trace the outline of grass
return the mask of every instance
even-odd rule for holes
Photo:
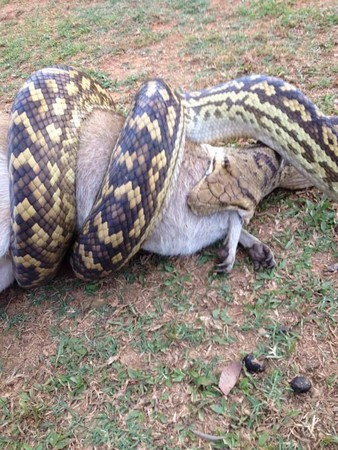
[[[337,206],[315,191],[291,194],[278,190],[262,203],[248,229],[273,248],[278,265],[274,270],[255,273],[245,254],[240,251],[232,274],[227,278],[213,273],[217,245],[189,258],[168,258],[138,254],[124,271],[100,282],[85,283],[74,279],[67,268],[49,285],[26,292],[16,286],[0,295],[0,449],[71,449],[88,448],[189,450],[235,448],[272,450],[335,449],[338,442],[337,413],[337,350],[338,346],[337,275],[322,270],[338,258],[337,237]],[[11,2],[0,0],[0,109],[8,111],[16,91],[32,71],[50,64],[69,64],[83,68],[113,94],[120,111],[126,113],[137,87],[147,78],[158,76],[186,89],[197,89],[248,73],[266,73],[282,77],[305,91],[326,114],[336,114],[337,93],[335,83],[338,70],[336,40],[338,17],[335,1],[247,0],[228,2],[226,9],[221,2],[168,0],[128,2],[124,0],[89,2]],[[233,391],[225,398],[217,387],[222,366],[235,359],[240,360],[248,353],[252,353],[267,365],[264,373],[252,375],[243,370]],[[314,385],[309,394],[297,396],[290,390],[289,381],[297,374],[308,376]],[[221,441],[207,442],[192,434],[193,429],[223,437]]]

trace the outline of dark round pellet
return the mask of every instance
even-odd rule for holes
[[[256,373],[264,371],[265,369],[264,365],[257,360],[252,354],[249,354],[244,357],[243,361],[248,372],[252,373]]]
[[[297,376],[290,381],[290,385],[294,392],[297,393],[305,393],[309,391],[311,389],[312,385],[310,381],[306,377],[302,376]]]

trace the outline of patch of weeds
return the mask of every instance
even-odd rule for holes
[[[47,446],[49,446],[54,449],[63,449],[68,448],[68,447],[73,441],[73,434],[72,432],[66,433],[59,433],[52,431],[47,434],[46,439],[45,441]]]
[[[21,437],[24,433],[26,438],[30,433],[30,429],[33,433],[37,428],[45,423],[46,412],[48,411],[48,406],[43,400],[36,395],[35,389],[30,389],[19,393],[15,403],[15,420],[13,420],[12,411],[9,411],[7,405],[3,403],[1,408],[6,411],[7,420],[9,421],[11,433],[8,435],[2,435],[2,442],[11,446],[8,448],[24,448],[17,445],[17,438]]]
[[[137,283],[141,284],[139,285],[143,287],[146,279],[146,275],[145,270],[143,270],[141,266],[138,271],[136,270],[132,267],[128,268],[127,268],[123,271],[122,275],[127,284],[132,284]]]
[[[215,52],[215,48],[222,47],[225,45],[225,39],[223,35],[216,31],[213,31],[204,36],[188,36],[186,42],[186,47],[189,53],[193,53],[208,54],[211,58],[210,51]]]
[[[338,375],[334,374],[334,375],[329,376],[326,381],[326,383],[329,387],[334,386],[338,386]]]
[[[165,38],[167,34],[165,33],[159,32],[155,32],[151,30],[144,31],[140,36],[136,36],[133,40],[133,46],[136,48],[142,48],[150,46],[161,41]]]
[[[88,75],[92,77],[99,82],[100,85],[105,89],[109,90],[113,90],[116,86],[116,81],[114,81],[111,77],[111,75],[107,73],[100,70],[95,69],[91,69],[86,71]]]
[[[108,2],[104,2],[100,4],[95,4],[94,6],[88,5],[85,7],[76,9],[75,12],[78,18],[78,20],[82,22],[84,27],[88,27],[90,30],[94,30],[98,34],[108,33],[111,29],[119,23],[119,11],[116,7],[116,4],[120,1],[110,1]]]
[[[187,293],[186,284],[191,282],[191,277],[189,273],[181,275],[175,268],[166,278],[163,283],[164,285],[164,291],[166,296],[166,300],[165,300],[170,307],[175,309],[178,311],[185,311],[189,306],[189,297]],[[170,266],[166,266],[167,268]]]
[[[64,331],[61,334],[60,330],[52,330],[52,334],[59,336],[57,350],[55,355],[51,356],[50,360],[54,368],[53,374],[42,384],[36,387],[40,392],[47,392],[50,394],[58,392],[62,392],[73,397],[81,396],[89,387],[90,381],[96,372],[96,367],[105,367],[106,362],[117,353],[117,342],[110,336],[102,336],[94,334],[90,339],[87,335],[79,337],[73,336]]]
[[[70,40],[62,40],[62,42],[58,47],[58,52],[59,54],[58,59],[61,60],[74,57],[82,52],[86,49],[86,47],[85,43],[78,42],[74,43]]]
[[[158,330],[152,330],[150,324],[153,320],[155,321],[158,316],[152,317],[148,315],[147,326],[145,329],[145,322],[144,317],[139,320],[130,331],[133,337],[133,346],[141,351],[153,353],[163,352],[168,349],[171,345],[179,344],[183,341],[195,345],[201,344],[205,338],[205,330],[202,325],[198,326],[181,322],[168,322],[160,326]]]
[[[28,319],[28,315],[24,313],[17,313],[13,315],[9,316],[7,312],[5,311],[0,311],[0,320],[2,324],[3,330],[3,331],[7,331],[13,328],[17,329],[22,327]]]
[[[236,342],[236,338],[229,334],[229,330],[230,329],[226,328],[225,332],[221,332],[221,331],[217,333],[217,332],[214,333],[211,338],[213,342],[219,345],[223,345],[232,344]]]
[[[193,82],[193,84],[200,84],[202,81],[204,85],[208,85],[209,83],[208,79],[212,79],[215,73],[215,70],[212,66],[211,68],[207,67],[208,68],[202,68],[204,69],[194,71]]]
[[[232,53],[224,54],[228,44],[228,37],[218,31],[211,31],[205,32],[205,31],[195,35],[188,34],[185,38],[184,42],[185,44],[182,54],[190,58],[194,61],[199,60],[203,61],[202,72],[201,69],[196,72],[195,79],[197,80],[201,77],[201,73],[209,73],[214,76],[216,72],[226,72],[225,61],[228,66],[235,65],[237,68],[239,56],[238,55],[240,51],[239,47],[236,47]],[[222,60],[221,64],[218,60]],[[224,56],[225,60],[221,58]]]
[[[151,429],[146,427],[150,416],[152,420],[157,420],[162,424],[167,422],[167,415],[161,411],[162,402],[167,402],[166,391],[162,389],[165,386],[170,386],[172,376],[169,369],[165,367],[159,366],[146,371],[138,369],[118,367],[116,364],[114,368],[116,372],[119,385],[115,385],[115,389],[124,385],[123,396],[119,396],[116,400],[113,408],[109,401],[101,405],[101,412],[95,416],[91,422],[89,435],[87,440],[93,444],[108,444],[116,448],[138,448],[140,442],[147,443],[147,448],[157,448],[153,441]],[[138,403],[140,396],[149,396],[154,388],[163,390],[163,394],[156,401],[149,397],[147,415],[144,410]],[[130,409],[130,403],[133,403],[134,407]]]
[[[212,315],[213,319],[221,321],[224,325],[230,325],[232,322],[231,318],[229,316],[226,308],[222,308],[224,309],[216,309],[212,311]]]
[[[337,297],[336,290],[331,281],[326,282],[327,291],[327,295],[322,295],[318,300],[315,305],[314,310],[331,321],[334,325],[338,323],[338,310]]]
[[[334,101],[337,97],[333,94],[326,94],[318,99],[317,104],[321,111],[322,110],[325,114],[330,115],[335,115],[337,111],[335,105],[334,106]],[[328,83],[328,87],[331,87],[334,83],[330,80],[332,79],[327,79]]]
[[[263,383],[257,386],[258,387],[258,391],[262,393],[265,399],[265,403],[279,410],[286,399],[285,395],[285,375],[282,370],[278,369],[273,369],[264,380],[264,385]]]
[[[6,96],[11,96],[18,88],[18,84],[15,82],[7,82],[6,85],[1,85],[0,88],[0,92],[4,99],[5,97]],[[0,74],[0,79],[2,78]],[[24,78],[25,78],[25,76],[21,77]],[[20,72],[19,70],[18,72]]]
[[[258,345],[257,346],[257,351],[264,356],[264,358],[272,360],[281,360],[286,358],[290,356],[295,349],[297,342],[297,338],[288,338],[283,341],[274,339],[272,335],[269,340]]]
[[[276,388],[276,383],[274,377],[271,377],[271,382],[268,380],[264,380],[264,385],[259,379],[255,379],[250,375],[248,375],[241,379],[237,386],[238,391],[244,396],[245,402],[241,404],[231,403],[229,409],[229,414],[231,415],[234,426],[239,427],[243,426],[253,429],[262,419],[266,413],[267,407],[267,398],[274,399],[277,392],[273,393]]]
[[[18,35],[20,36],[13,37],[11,40],[0,40],[0,46],[2,49],[2,59],[3,63],[1,65],[7,69],[7,70],[12,68],[14,64],[21,65],[32,59],[32,50],[29,49],[30,43],[27,37]]]
[[[332,208],[330,200],[324,199],[319,199],[315,202],[311,202],[308,200],[305,201],[305,210],[303,216],[303,221],[309,228],[313,228],[317,230],[320,230],[324,233],[328,233],[332,232],[334,227],[336,223],[335,218],[335,213]]]
[[[209,5],[209,0],[188,0],[183,2],[179,0],[170,0],[170,6],[180,11],[182,14],[187,15],[204,15]]]
[[[213,358],[210,362],[205,361],[202,359],[194,359],[190,361],[189,369],[186,369],[186,373],[188,377],[188,381],[192,388],[192,393],[198,396],[215,398],[216,397],[220,397],[220,394],[218,390],[218,378],[215,374],[215,369],[219,363],[219,358]]]
[[[243,16],[252,19],[262,19],[267,17],[271,17],[275,18],[284,17],[289,15],[291,11],[290,7],[294,4],[293,0],[281,2],[277,0],[250,0],[247,6],[240,6],[238,9],[238,13]]]
[[[231,328],[232,321],[227,312],[226,308],[222,309],[216,309],[212,311],[212,316],[214,321],[216,325],[211,337],[212,341],[220,345],[231,344],[237,340],[230,334],[232,327]]]
[[[125,87],[131,88],[135,87],[136,84],[138,84],[143,81],[147,78],[148,74],[147,70],[143,70],[138,72],[132,74],[132,75],[127,76],[123,82],[121,82],[121,85]]]
[[[140,331],[137,339],[135,339],[133,343],[133,347],[138,350],[144,352],[155,354],[166,351],[170,346],[172,342],[167,336],[160,331],[156,331],[152,332],[150,336],[146,333]]]
[[[106,318],[104,319],[111,317],[116,312],[116,308],[109,303],[103,303],[103,304],[93,307],[91,307],[91,312],[97,316],[99,318]],[[106,297],[103,293],[103,298],[107,298]]]
[[[276,330],[271,334],[274,338],[270,346],[271,352],[279,357],[287,355],[292,352],[296,337],[292,335],[283,336],[278,334],[278,330],[281,324],[276,323],[273,318],[269,316],[268,312],[279,308],[283,305],[290,311],[305,312],[309,305],[316,309],[318,314],[328,318],[334,321],[337,309],[334,300],[336,297],[335,288],[331,280],[326,280],[314,275],[307,267],[306,263],[301,259],[289,263],[288,269],[292,275],[286,277],[282,274],[277,273],[271,278],[274,282],[274,288],[265,289],[269,282],[269,278],[263,273],[257,273],[254,288],[256,292],[256,299],[254,303],[243,304],[247,314],[247,318],[244,325],[240,326],[243,331],[256,330],[260,328],[264,328],[268,330]],[[322,322],[325,331],[325,322]]]
[[[74,317],[80,313],[80,309],[72,307],[70,307],[75,297],[72,292],[78,287],[83,285],[82,281],[75,279],[65,281],[65,280],[56,279],[56,280],[47,285],[36,288],[27,292],[27,298],[33,306],[38,307],[44,303],[48,303],[48,307],[53,309],[53,310],[57,315],[62,316],[66,315]]]
[[[65,18],[60,20],[57,24],[57,29],[58,37],[63,40],[74,41],[78,39],[81,36],[90,32],[89,26],[80,22],[75,22],[73,18]]]
[[[193,345],[198,345],[202,343],[205,337],[205,330],[203,326],[195,327],[197,326],[189,324],[183,323],[173,322],[166,324],[164,328],[164,332],[167,337],[168,341],[174,343],[177,341],[181,341],[189,343]]]
[[[225,276],[224,275],[218,277],[219,281],[218,292],[219,297],[227,304],[231,304],[233,301],[233,293],[231,292],[231,288],[230,284],[228,284]]]
[[[214,247],[215,249],[220,247],[220,245],[214,246],[216,245],[212,246],[210,250],[206,249],[201,252],[198,258],[197,263],[200,266],[202,266],[209,262],[215,262],[216,256],[216,252],[214,251],[213,250]]]
[[[269,347],[269,351],[267,353],[265,348],[261,348],[261,353],[267,355],[267,358],[272,359],[278,359],[290,356],[295,349],[297,342],[300,337],[300,334],[293,330],[285,330],[282,324],[277,322],[272,321],[271,325],[266,327],[269,336],[269,340],[263,345]]]
[[[154,449],[153,441],[151,433],[151,429],[147,426],[147,421],[143,411],[135,410],[131,411],[128,416],[125,423],[122,425],[116,417],[116,410],[111,406],[105,404],[105,411],[95,417],[91,425],[90,433],[87,440],[88,444],[95,446],[105,446],[111,448],[117,448],[121,450],[138,449],[140,445],[147,445],[147,448]]]
[[[9,419],[11,414],[10,407],[8,400],[4,397],[0,397],[0,407],[3,415],[2,416],[1,420],[7,420]]]
[[[216,414],[221,416],[225,416],[226,417],[228,413],[228,409],[229,407],[228,403],[225,398],[221,398],[218,402],[210,405],[210,409]]]
[[[330,447],[330,449],[332,445],[338,445],[338,434],[334,434],[336,435],[327,435],[323,438],[321,440],[321,444],[323,448]]]
[[[335,251],[336,245],[333,241],[334,229],[336,221],[335,214],[330,201],[324,198],[319,197],[315,201],[299,198],[293,199],[281,198],[281,204],[283,208],[280,217],[284,219],[292,218],[296,218],[302,222],[297,228],[295,232],[286,228],[282,232],[274,234],[273,239],[279,243],[281,247],[287,250],[297,249],[300,243],[304,244],[303,258],[298,261],[303,261],[304,266],[310,267],[310,256],[316,252]]]
[[[52,357],[52,362],[55,367],[64,366],[76,368],[83,360],[99,361],[104,362],[110,357],[116,355],[118,347],[114,338],[108,335],[101,335],[99,331],[91,336],[84,335],[80,337],[72,336],[69,332],[59,330],[55,328],[51,329],[52,336],[58,339],[58,346],[56,355]]]
[[[317,29],[321,27],[330,27],[334,26],[338,24],[338,15],[336,9],[331,7],[325,8],[321,10],[312,6],[308,6],[295,9],[283,15],[280,22],[283,27],[294,28],[304,27],[306,29],[313,32]]]
[[[90,282],[92,283],[87,283],[84,288],[84,292],[89,296],[95,296],[95,294],[99,291],[100,287],[98,282]]]
[[[285,190],[281,189],[275,189],[269,196],[265,197],[259,205],[258,208],[260,212],[268,212],[271,207],[271,206],[276,205],[284,204],[284,203],[288,202],[288,211],[290,206],[294,203],[289,199],[289,192]],[[293,210],[294,210],[298,208],[293,208]]]

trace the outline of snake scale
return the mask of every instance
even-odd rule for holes
[[[248,76],[209,89],[190,93],[176,93],[160,80],[150,81],[140,88],[116,145],[112,150],[110,165],[93,208],[72,248],[70,256],[75,273],[81,278],[98,278],[123,266],[140,247],[162,214],[180,169],[185,138],[198,142],[212,142],[240,136],[252,137],[268,145],[288,160],[316,186],[334,200],[338,200],[338,134],[331,119],[323,115],[309,99],[297,89],[281,80],[265,76]],[[36,286],[51,277],[71,243],[75,228],[75,175],[79,130],[94,109],[115,109],[110,96],[97,82],[78,70],[66,66],[43,69],[33,74],[20,90],[13,103],[9,136],[9,162],[11,197],[11,240],[10,247],[17,281],[24,287]]]

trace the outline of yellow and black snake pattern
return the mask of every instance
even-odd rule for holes
[[[338,201],[338,134],[332,119],[323,115],[305,95],[280,79],[263,76],[249,76],[202,91],[176,94],[161,80],[149,81],[139,90],[118,141],[112,152],[110,165],[93,209],[71,250],[71,262],[75,272],[81,278],[98,278],[123,266],[140,247],[162,212],[183,158],[184,138],[205,143],[236,136],[253,137],[265,143],[285,157],[315,185],[333,199]],[[38,71],[29,78],[19,92],[13,104],[9,137],[12,233],[10,248],[14,263],[16,278],[20,285],[27,287],[38,285],[54,274],[62,257],[70,246],[75,228],[75,184],[76,156],[80,130],[93,108],[115,108],[109,94],[96,82],[87,75],[70,67],[53,67]]]
[[[54,67],[38,71],[29,78],[19,92],[13,104],[9,140],[12,232],[10,248],[14,263],[16,279],[21,286],[29,287],[38,285],[53,275],[70,244],[75,230],[75,182],[76,158],[80,127],[85,125],[85,119],[94,108],[114,108],[114,104],[107,93],[93,80],[83,73],[68,67]],[[181,118],[183,106],[165,83],[155,80],[145,84],[139,91],[116,146],[112,151],[111,163],[103,183],[98,199],[71,252],[71,260],[74,271],[81,278],[96,278],[120,267],[136,252],[154,225],[164,203],[169,184],[177,175],[181,156],[184,122]]]
[[[254,75],[240,78],[218,86],[200,91],[182,94],[182,98],[185,103],[188,118],[187,123],[187,138],[197,142],[211,143],[217,140],[223,140],[235,137],[252,137],[262,142],[276,151],[288,160],[317,187],[328,195],[332,200],[338,201],[338,132],[336,127],[337,121],[336,117],[327,117],[301,92],[291,85],[280,79],[261,75]]]

